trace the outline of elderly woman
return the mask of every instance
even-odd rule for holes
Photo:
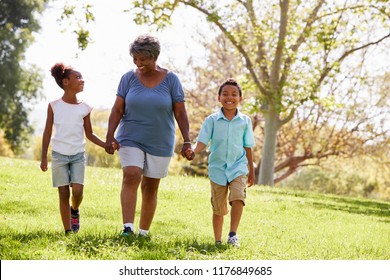
[[[137,68],[128,72],[123,75],[118,86],[117,95],[109,119],[105,150],[112,155],[115,149],[119,147],[118,151],[123,171],[121,195],[122,216],[124,227],[121,236],[128,236],[134,233],[134,223],[138,188],[141,183],[142,201],[138,235],[147,236],[154,216],[157,204],[157,196],[160,179],[167,176],[169,163],[174,152],[175,132],[175,118],[181,132],[183,139],[182,155],[185,156],[185,151],[191,148],[189,133],[189,124],[184,101],[184,93],[180,82],[176,74],[157,65],[157,59],[160,53],[160,44],[157,38],[147,35],[140,35],[130,46],[130,53]],[[114,134],[119,124],[119,127],[115,139]]]

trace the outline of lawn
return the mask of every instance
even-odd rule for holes
[[[209,200],[209,183],[207,178],[197,178],[171,175],[161,181],[156,215],[150,231],[151,239],[147,240],[140,238],[123,238],[119,236],[122,226],[119,196],[121,181],[121,171],[117,169],[87,167],[84,198],[81,208],[81,228],[78,234],[68,236],[64,235],[59,213],[57,191],[51,187],[51,172],[41,173],[38,161],[5,158],[1,157],[0,162],[0,260],[202,260],[390,260],[390,202],[328,195],[259,186],[254,186],[247,191],[247,202],[238,232],[240,238],[241,248],[237,249],[227,246],[215,247],[211,223],[211,209]],[[229,216],[225,216],[224,237],[228,234]],[[136,226],[138,222],[140,202],[137,206]]]

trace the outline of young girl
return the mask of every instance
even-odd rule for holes
[[[48,168],[47,152],[50,141],[52,142],[52,173],[53,187],[58,187],[60,212],[66,235],[72,232],[77,233],[80,226],[80,218],[79,207],[83,198],[83,190],[85,167],[85,145],[84,132],[88,139],[100,147],[104,147],[105,143],[97,136],[93,132],[90,119],[90,113],[92,109],[89,105],[77,98],[76,94],[84,90],[84,81],[80,72],[76,71],[71,66],[66,66],[62,63],[57,63],[51,69],[51,73],[59,87],[65,90],[61,98],[49,103],[48,107],[46,123],[43,135],[42,144],[42,155],[40,169],[45,172]],[[71,205],[69,204],[70,194],[70,186],[72,190]],[[51,138],[53,125],[54,125],[54,134]]]

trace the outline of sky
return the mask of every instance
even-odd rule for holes
[[[188,57],[195,54],[202,55],[199,45],[194,43],[192,30],[197,26],[201,29],[206,23],[200,19],[200,15],[193,11],[183,8],[172,17],[173,26],[158,32],[151,32],[147,26],[139,26],[134,23],[130,14],[122,11],[128,8],[128,0],[99,1],[81,0],[77,1],[77,5],[81,8],[81,3],[93,3],[92,11],[96,18],[95,22],[88,25],[94,43],[90,44],[85,51],[79,51],[76,39],[70,28],[64,32],[65,26],[58,23],[65,3],[76,3],[76,0],[58,0],[52,2],[39,19],[42,28],[39,33],[35,33],[35,41],[27,51],[25,64],[34,64],[43,70],[44,77],[43,86],[44,99],[34,106],[34,110],[30,115],[30,119],[36,130],[36,134],[41,134],[44,127],[48,102],[61,97],[63,92],[57,85],[50,73],[50,68],[57,62],[62,62],[75,68],[81,72],[85,81],[84,91],[77,96],[96,108],[101,109],[110,109],[114,102],[117,86],[122,75],[134,67],[133,63],[128,51],[129,45],[137,35],[144,33],[150,33],[158,37],[162,48],[158,62],[162,67],[174,59],[175,67],[185,67],[185,63]]]

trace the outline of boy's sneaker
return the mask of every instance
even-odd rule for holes
[[[149,231],[147,230],[139,229],[138,234],[138,236],[143,237],[149,237]]]
[[[80,215],[79,210],[75,210],[71,209],[71,227],[73,232],[76,233],[79,231],[80,225]]]
[[[238,248],[239,246],[240,248],[239,240],[237,236],[237,235],[230,236],[229,234],[227,242],[228,244]]]
[[[215,246],[221,246],[222,245],[222,241],[218,241],[220,240],[216,241],[215,242]]]
[[[134,233],[131,229],[130,227],[124,227],[124,229],[121,233],[120,236],[125,237],[127,237],[134,234]]]

